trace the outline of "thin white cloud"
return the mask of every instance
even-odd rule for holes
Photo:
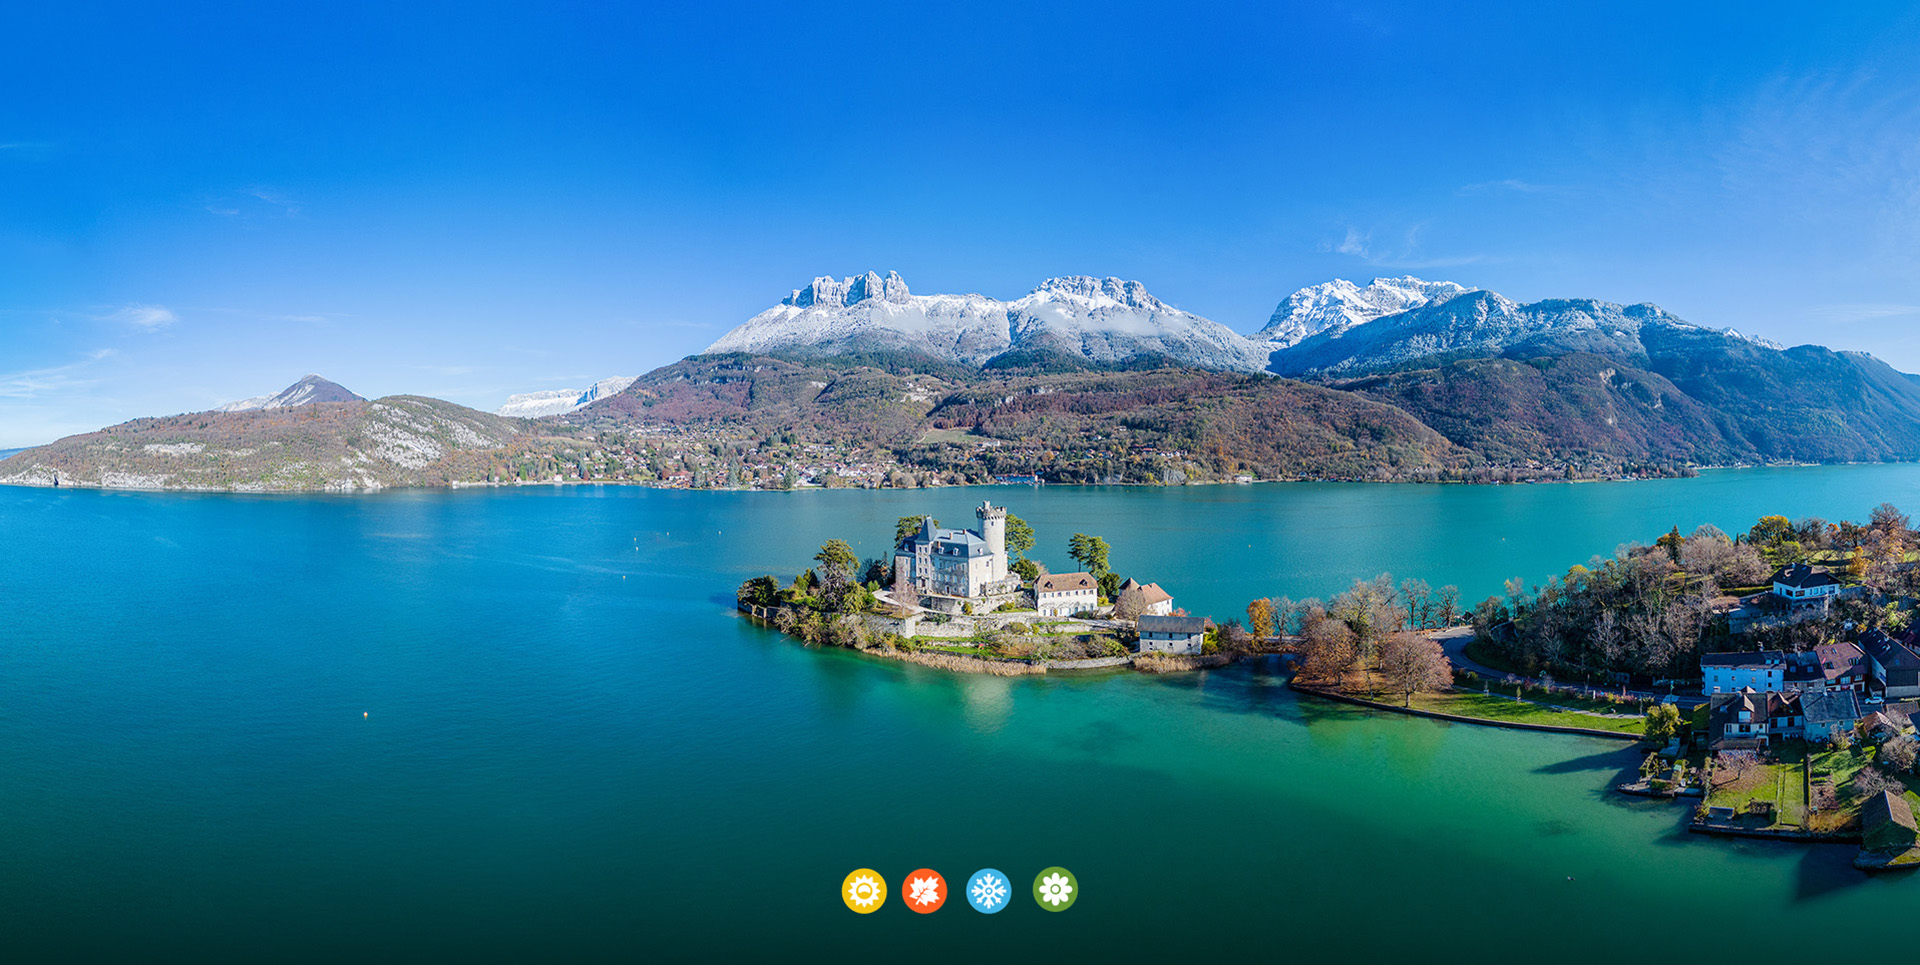
[[[1481,194],[1499,192],[1512,192],[1526,194],[1557,193],[1560,189],[1552,186],[1533,183],[1519,179],[1510,178],[1481,182],[1465,185],[1455,192],[1462,195]]]
[[[83,359],[59,366],[0,374],[0,398],[15,399],[27,399],[50,393],[88,388],[100,383],[104,379],[84,377],[83,373],[94,364],[115,354],[112,349],[101,349],[87,354]]]
[[[142,330],[153,331],[178,321],[178,316],[163,306],[153,305],[128,305],[107,316],[109,320],[131,325]]]
[[[1841,324],[1887,318],[1920,316],[1920,305],[1894,304],[1840,304],[1814,307],[1809,312],[1816,320],[1831,324]]]
[[[1351,225],[1347,226],[1342,240],[1323,245],[1323,250],[1354,257],[1373,267],[1418,270],[1453,267],[1481,263],[1489,260],[1486,255],[1476,254],[1447,256],[1433,255],[1425,252],[1419,238],[1420,233],[1427,225],[1423,222],[1406,229],[1396,244],[1387,245],[1376,244],[1370,231],[1363,231]]]

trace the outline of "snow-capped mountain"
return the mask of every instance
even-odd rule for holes
[[[598,400],[621,392],[634,382],[637,377],[610,377],[596,382],[585,390],[547,390],[511,395],[503,405],[494,411],[496,415],[528,418],[562,414],[580,409]]]
[[[1374,278],[1363,288],[1341,278],[1300,289],[1279,304],[1265,327],[1253,336],[1255,340],[1270,343],[1274,350],[1290,347],[1309,337],[1328,331],[1338,333],[1381,317],[1401,313],[1453,297],[1470,290],[1450,281],[1429,282],[1410,276],[1394,278]]]
[[[1649,304],[1626,306],[1590,299],[1551,299],[1524,305],[1493,292],[1411,277],[1375,278],[1363,286],[1341,279],[1300,289],[1281,302],[1264,328],[1247,337],[1208,319],[1170,307],[1136,282],[1080,276],[1049,279],[1018,300],[1002,301],[982,295],[913,295],[897,273],[843,278],[822,277],[714,341],[706,353],[780,353],[825,357],[901,351],[974,366],[1011,361],[1027,364],[1064,359],[1109,366],[1140,358],[1165,358],[1195,367],[1296,376],[1342,376],[1466,357],[1536,357],[1582,352],[1638,361],[1724,342],[1777,350],[1778,345],[1735,332],[1698,327]]]
[[[1650,303],[1627,306],[1590,299],[1550,299],[1524,305],[1493,292],[1475,290],[1428,302],[1418,307],[1347,327],[1329,327],[1273,354],[1270,370],[1281,375],[1340,375],[1469,357],[1535,358],[1580,352],[1639,361],[1696,350],[1699,343],[1734,342],[1774,350],[1778,344],[1742,335],[1733,329],[1717,330],[1694,325]]]
[[[277,393],[226,403],[210,411],[233,412],[283,408],[323,402],[364,401],[364,399],[341,386],[318,375],[310,374]]]
[[[822,277],[718,339],[706,353],[781,351],[820,356],[889,350],[913,352],[968,365],[983,365],[1012,350],[1057,353],[1101,364],[1159,355],[1202,367],[1257,371],[1265,366],[1266,349],[1216,322],[1170,307],[1153,296],[1138,282],[1078,276],[1049,279],[1020,299],[1005,302],[982,295],[913,295],[897,273],[836,279]]]

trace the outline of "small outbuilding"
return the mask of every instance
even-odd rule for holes
[[[1864,850],[1886,853],[1902,852],[1920,843],[1920,829],[1916,828],[1915,816],[1904,796],[1897,796],[1891,791],[1883,791],[1865,800],[1861,809]]]
[[[1206,632],[1212,626],[1207,617],[1144,615],[1137,620],[1139,636],[1139,653],[1198,654],[1203,652]]]

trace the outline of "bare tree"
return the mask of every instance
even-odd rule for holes
[[[1403,695],[1403,705],[1410,705],[1411,694],[1415,692],[1444,690],[1452,685],[1452,669],[1442,647],[1435,641],[1415,632],[1401,631],[1389,635],[1381,642],[1379,660],[1381,674],[1393,691]]]
[[[1337,683],[1356,661],[1357,655],[1353,632],[1344,624],[1327,616],[1317,609],[1309,613],[1301,633],[1301,675],[1310,681]]]

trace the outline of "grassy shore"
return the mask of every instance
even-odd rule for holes
[[[1479,693],[1452,692],[1441,694],[1414,694],[1410,701],[1400,701],[1415,709],[1485,720],[1614,731],[1636,735],[1644,731],[1645,723],[1643,718],[1608,718],[1515,701],[1510,698]],[[1394,697],[1381,697],[1383,703],[1395,703]]]

